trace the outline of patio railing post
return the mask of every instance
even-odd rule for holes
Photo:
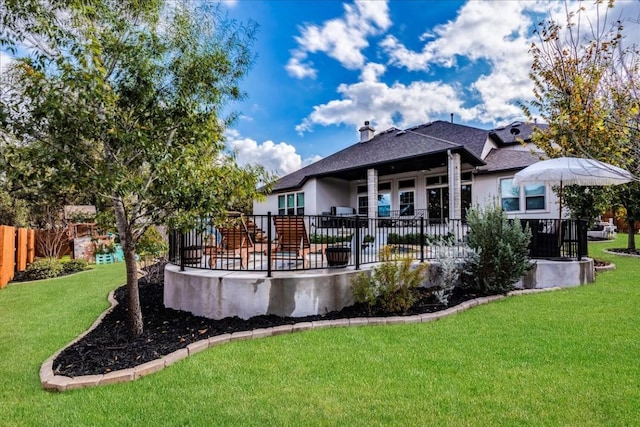
[[[355,218],[355,269],[359,271],[360,265],[360,231],[359,233],[360,227],[359,228],[360,223],[360,219],[359,215],[356,215]]]
[[[179,256],[180,254],[180,271],[185,271],[185,261],[184,263],[185,257],[185,236],[184,232],[180,231]]]
[[[424,262],[424,218],[422,215],[420,218],[420,262]]]
[[[272,253],[272,238],[271,221],[272,223],[271,215],[270,210],[267,214],[267,277],[272,277],[272,265],[271,261]]]

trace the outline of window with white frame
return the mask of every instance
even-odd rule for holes
[[[357,188],[358,198],[357,196],[358,215],[362,215],[367,216],[368,214],[368,189],[367,185],[358,185]]]
[[[378,183],[378,217],[389,217],[391,214],[391,182]]]
[[[507,212],[520,210],[520,188],[513,185],[513,181],[510,177],[506,179],[501,179],[500,184],[501,206],[503,210]]]
[[[523,205],[525,211],[545,210],[546,187],[544,183],[537,183],[520,186],[514,186],[512,178],[500,179],[500,185],[501,205],[503,210],[508,212],[513,211],[520,211]],[[525,200],[521,204],[521,199]]]
[[[303,191],[298,193],[292,193],[280,195],[278,197],[278,215],[304,215],[304,195]]]
[[[415,213],[415,193],[414,189],[415,185],[415,179],[411,179],[407,180],[399,180],[399,202],[400,216],[413,216]]]
[[[525,206],[525,210],[541,210],[545,209],[545,198],[546,188],[543,183],[535,183],[537,184],[526,185],[524,186]]]
[[[449,196],[448,179],[447,175],[443,175],[439,176],[433,176],[425,178],[427,187],[426,191],[427,195],[427,213],[429,219],[446,219],[449,215]]]

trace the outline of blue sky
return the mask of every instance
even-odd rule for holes
[[[532,86],[528,75],[532,61],[527,49],[535,38],[533,30],[541,18],[554,17],[563,20],[565,3],[541,1],[381,1],[274,1],[240,0],[225,3],[231,17],[243,20],[252,19],[260,25],[255,48],[258,58],[243,86],[248,93],[247,100],[237,106],[243,115],[228,134],[229,145],[236,149],[241,162],[258,162],[283,175],[358,141],[358,128],[369,119],[377,132],[393,126],[401,128],[436,120],[449,120],[452,112],[455,122],[488,129],[523,118],[517,103],[530,99]],[[617,2],[608,19],[639,19],[640,1],[628,0]],[[583,2],[587,16],[594,17],[593,2]]]
[[[453,112],[454,122],[488,129],[523,118],[518,104],[531,98],[532,85],[528,76],[531,60],[528,50],[532,41],[536,40],[533,30],[541,19],[552,17],[564,22],[564,3],[556,1],[494,1],[352,0],[344,1],[322,0],[228,0],[221,3],[231,18],[244,22],[252,19],[260,26],[253,50],[257,55],[255,64],[242,84],[248,98],[231,106],[242,115],[227,133],[227,143],[237,154],[239,163],[258,163],[282,176],[359,141],[358,128],[368,119],[378,132],[392,127],[404,128],[436,120],[449,120]],[[640,21],[640,0],[617,0],[615,9],[608,11],[610,23],[619,19]],[[629,22],[629,41],[640,42],[639,25]],[[595,21],[593,1],[583,2],[586,16]],[[0,52],[0,68],[10,60],[6,53]],[[568,2],[570,10],[576,8],[575,2]]]

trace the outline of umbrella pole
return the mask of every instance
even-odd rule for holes
[[[561,179],[560,183],[559,202],[559,210],[558,237],[558,246],[560,254],[561,254],[562,242],[562,233],[563,229],[562,224],[562,210],[563,188],[563,183]]]

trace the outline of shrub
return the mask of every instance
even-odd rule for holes
[[[88,264],[87,260],[83,259],[74,259],[67,262],[62,263],[62,274],[70,274],[86,270],[88,268]]]
[[[39,280],[57,277],[64,270],[62,265],[56,258],[44,258],[35,261],[27,266],[27,267],[23,273],[23,280]]]
[[[505,293],[513,289],[513,285],[529,270],[528,247],[531,235],[528,225],[524,230],[518,219],[510,221],[500,207],[495,204],[484,209],[474,208],[468,210],[467,221],[469,226],[468,243],[473,252],[465,262],[465,284],[480,293],[485,295],[500,293]]]
[[[352,234],[338,235],[314,234],[310,235],[310,243],[317,244],[333,244],[347,242],[351,242],[352,238]]]
[[[387,237],[387,244],[404,244],[417,245],[421,244],[421,236],[424,236],[424,244],[428,245],[432,244],[436,245],[452,245],[455,241],[455,237],[453,233],[448,233],[445,235],[432,235],[417,233],[409,233],[402,235],[395,233],[389,233]]]
[[[438,269],[440,284],[439,288],[433,292],[434,297],[438,300],[438,302],[444,305],[448,305],[450,296],[455,288],[459,283],[460,277],[460,267],[454,258],[445,252],[438,254],[438,259],[439,265]]]
[[[417,288],[424,283],[429,267],[429,263],[424,263],[413,266],[413,259],[406,257],[396,261],[388,261],[374,267],[370,277],[365,273],[359,274],[352,282],[352,292],[356,301],[367,305],[370,313],[374,306],[379,306],[385,313],[406,313],[417,300]]]
[[[157,258],[164,254],[168,249],[168,245],[165,241],[161,233],[154,226],[150,226],[139,239],[136,248],[136,253],[142,258]]]

